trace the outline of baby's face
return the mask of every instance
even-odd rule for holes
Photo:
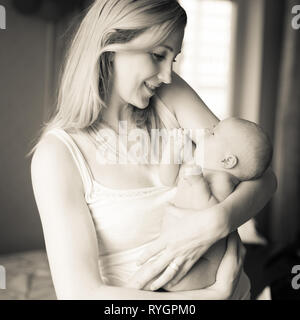
[[[226,141],[228,142],[234,140],[232,139],[236,139],[236,135],[237,127],[235,121],[230,118],[219,122],[218,124],[213,126],[209,128],[206,128],[204,134],[204,138],[206,143],[216,143],[216,140],[223,143]]]

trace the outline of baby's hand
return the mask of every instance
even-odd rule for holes
[[[196,210],[201,210],[207,208],[209,201],[211,197],[211,191],[207,182],[204,177],[202,172],[201,167],[195,166],[187,166],[181,169],[177,187],[177,191],[175,196],[173,202],[176,207],[183,208],[188,208]]]

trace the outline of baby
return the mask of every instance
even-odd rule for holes
[[[177,190],[173,202],[176,207],[202,210],[224,200],[234,189],[239,182],[259,178],[270,164],[272,157],[272,146],[267,136],[259,126],[252,122],[236,118],[229,118],[219,122],[214,128],[206,129],[200,140],[197,140],[197,148],[193,147],[193,164],[183,163],[179,169],[179,164],[172,163],[167,165],[160,164],[160,177],[163,184],[171,186],[177,183]],[[167,291],[180,291],[204,288],[211,285],[215,282],[217,270],[226,248],[226,239],[222,239],[212,246],[197,262],[190,271],[179,283],[172,287],[167,287]],[[183,217],[174,217],[165,215],[163,227],[168,227],[174,220]],[[196,157],[201,157],[201,161],[195,161]],[[178,156],[175,150],[174,155]]]

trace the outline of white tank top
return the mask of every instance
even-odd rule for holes
[[[153,181],[157,181],[155,186],[133,189],[115,189],[107,187],[94,179],[90,169],[83,155],[73,139],[67,132],[61,129],[56,128],[51,130],[46,134],[53,134],[63,142],[71,153],[82,178],[85,194],[85,199],[90,211],[94,224],[98,240],[99,254],[99,267],[102,278],[105,284],[117,286],[125,286],[129,279],[138,269],[136,262],[138,257],[152,240],[159,236],[163,214],[163,207],[176,194],[176,187],[168,187],[160,184],[159,177],[153,177]],[[180,127],[175,117],[163,103],[161,99],[157,95],[152,98],[154,98],[154,107],[158,116],[162,123],[167,129],[178,128]],[[158,174],[157,170],[151,170],[153,175]]]

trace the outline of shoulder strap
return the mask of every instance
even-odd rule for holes
[[[180,128],[178,121],[175,116],[168,108],[156,93],[155,97],[156,99],[155,108],[158,115],[163,124],[166,128],[167,129]]]
[[[89,193],[91,191],[93,184],[93,179],[92,174],[88,165],[82,153],[73,139],[65,130],[57,128],[55,128],[48,131],[47,134],[53,134],[63,142],[71,153],[74,160],[81,176],[83,182],[85,193]]]

